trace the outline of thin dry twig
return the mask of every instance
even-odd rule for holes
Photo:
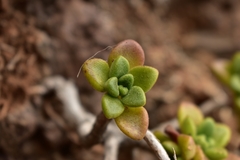
[[[86,60],[86,61],[93,58],[98,54],[109,49],[111,49],[115,47],[117,45],[112,45],[114,46],[108,46],[105,48],[97,52]],[[79,77],[79,75],[81,72],[83,65],[83,63],[79,69],[78,74],[77,72],[77,77]]]
[[[161,160],[170,160],[169,156],[168,155],[165,150],[161,144],[156,138],[152,132],[148,130],[144,138],[144,139],[151,148],[155,153],[158,159]]]
[[[111,127],[113,129],[110,135],[106,136],[105,142],[104,144],[105,152],[104,156],[105,154],[104,160],[117,160],[118,158],[119,149],[121,142],[125,139],[127,138],[125,137],[121,134],[118,134],[121,132],[115,132],[117,131],[116,128],[115,124],[111,123],[110,123],[109,127]]]

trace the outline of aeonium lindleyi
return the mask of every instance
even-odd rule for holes
[[[110,119],[114,119],[116,123],[120,130],[128,136],[133,139],[138,140],[142,139],[145,135],[148,128],[149,121],[148,114],[145,108],[143,107],[146,103],[146,98],[145,93],[150,90],[155,83],[158,77],[158,70],[149,66],[144,66],[145,56],[142,47],[138,43],[133,40],[127,40],[120,42],[117,46],[113,48],[109,56],[107,61],[97,58],[90,59],[85,62],[83,66],[83,70],[86,77],[89,82],[93,88],[101,92],[105,93],[102,98],[102,109],[104,114],[106,118]]]

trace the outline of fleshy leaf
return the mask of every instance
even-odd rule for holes
[[[134,108],[126,107],[126,108],[122,114],[116,118],[115,117],[115,121],[120,130],[129,137],[135,140],[142,140],[145,135],[148,128],[149,120],[148,114],[145,108],[143,107]]]
[[[174,155],[174,150],[176,154],[176,155],[180,155],[181,153],[180,149],[176,143],[172,141],[164,141],[162,144],[164,148],[167,152],[169,154]]]
[[[222,148],[210,148],[206,150],[205,153],[208,158],[212,160],[221,160],[225,159],[228,155],[228,153],[226,149]]]
[[[205,150],[209,147],[209,145],[205,135],[198,135],[193,137],[196,144],[200,145],[204,151]]]
[[[191,103],[187,102],[182,102],[179,107],[177,117],[178,115],[178,120],[180,123],[181,124],[186,117],[189,116],[189,118],[191,118],[196,125],[199,125],[203,120],[203,115],[201,111],[200,111],[198,107]]]
[[[194,160],[207,160],[207,159],[204,153],[199,145],[197,145],[196,149],[196,153],[193,159]]]
[[[178,144],[181,150],[181,151],[183,158],[183,159],[188,160],[192,159],[194,156],[196,152],[196,145],[192,137],[187,135],[181,134],[178,137]]]
[[[119,87],[119,92],[121,96],[125,96],[128,92],[129,91],[128,88],[124,87],[121,85],[117,86]]]
[[[214,138],[215,142],[215,146],[221,147],[225,147],[229,141],[231,136],[231,131],[228,126],[220,124],[216,124],[215,127],[214,132],[212,137]]]
[[[110,67],[109,73],[109,77],[115,77],[119,78],[124,75],[128,73],[129,69],[129,63],[126,58],[122,57],[124,56],[120,56],[116,58],[113,62]]]
[[[128,61],[130,65],[130,68],[137,66],[142,65],[144,64],[145,58],[144,52],[142,48],[136,41],[132,40],[128,39],[130,40],[125,40],[121,42],[114,48],[113,49],[110,54],[108,60],[109,66],[111,66],[112,62],[120,55],[126,58]]]
[[[198,134],[202,134],[206,136],[208,138],[212,137],[213,134],[215,129],[215,123],[213,119],[211,118],[206,118],[198,127]]]
[[[133,68],[128,72],[131,73],[133,75],[134,79],[134,85],[141,87],[145,93],[146,92],[149,91],[156,82],[158,77],[158,73],[159,74],[157,69],[147,66],[138,66]]]
[[[214,62],[213,63],[211,67],[211,68],[213,72],[217,77],[220,80],[226,85],[228,86],[229,84],[230,78],[230,74],[228,70],[229,66],[229,61],[225,60],[218,60]]]
[[[239,112],[240,110],[240,96],[237,97],[237,95],[234,100],[234,104],[236,107]]]
[[[121,102],[118,98],[114,98],[106,94],[102,97],[102,108],[103,112],[106,117],[106,118],[110,119],[115,118],[122,114],[125,108]]]
[[[99,91],[104,92],[104,84],[107,80],[108,79],[109,67],[107,62],[101,59],[93,58],[95,59],[90,59],[86,61],[83,65],[83,69],[85,76],[93,88]]]
[[[132,74],[127,74],[123,75],[123,76],[119,78],[119,84],[123,86],[128,88],[129,89],[133,86],[134,80],[134,78]]]
[[[119,95],[118,83],[118,79],[115,77],[111,77],[113,78],[109,78],[104,85],[105,89],[109,95],[113,96],[114,97],[118,97]]]
[[[121,99],[122,103],[127,106],[132,107],[140,107],[145,105],[146,103],[146,97],[144,92],[141,88],[137,86],[133,86],[129,91],[128,94]]]
[[[165,140],[170,140],[170,137],[169,137],[165,134],[159,131],[154,131],[154,134],[159,141],[162,142],[167,141]]]
[[[240,93],[240,73],[239,71],[239,75],[235,74],[231,76],[230,81],[230,85],[232,89],[238,93]]]
[[[191,136],[195,135],[197,131],[196,126],[193,121],[188,115],[180,125],[180,130],[181,128],[182,133],[190,135],[193,135]]]
[[[238,53],[235,53],[233,58],[231,62],[231,66],[230,64],[231,68],[231,73],[234,74],[239,74],[240,72],[240,52],[236,52]]]
[[[212,138],[208,138],[208,143],[210,148],[217,146],[216,145],[215,140]]]

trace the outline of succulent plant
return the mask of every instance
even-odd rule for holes
[[[233,91],[234,95],[234,100],[236,108],[236,109],[238,112],[239,115],[240,113],[240,52],[237,52],[233,57],[231,60],[220,60],[213,63],[212,69],[215,75],[226,85]]]
[[[93,88],[100,92],[104,92],[102,99],[102,109],[104,114],[106,118],[110,119],[114,119],[117,125],[123,133],[124,133],[130,138],[138,140],[144,137],[148,127],[149,121],[148,114],[145,108],[143,107],[146,103],[146,98],[145,93],[151,89],[155,83],[158,77],[158,70],[152,67],[148,66],[144,66],[145,56],[142,47],[138,43],[133,40],[127,40],[120,42],[117,46],[113,48],[109,56],[107,61],[97,58],[90,59],[86,61],[83,65],[83,71],[87,79]]]
[[[166,131],[167,135],[160,132],[155,132],[156,137],[161,141],[164,147],[169,154],[174,155],[174,153],[172,149],[173,147],[175,151],[178,159],[187,160],[222,160],[226,158],[228,154],[227,150],[224,148],[227,144],[230,139],[231,133],[230,129],[225,125],[216,122],[210,117],[205,118],[200,110],[195,105],[190,103],[185,102],[180,105],[178,112],[178,120],[180,129],[180,133],[176,134],[171,130]]]

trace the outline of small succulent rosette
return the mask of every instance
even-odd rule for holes
[[[234,103],[239,114],[240,112],[240,52],[237,52],[233,57],[231,60],[218,60],[212,65],[212,69],[215,75],[226,85],[233,91],[234,95]]]
[[[93,88],[101,92],[105,93],[102,98],[102,109],[104,114],[106,118],[110,119],[114,119],[117,125],[123,133],[124,133],[129,137],[136,140],[140,140],[144,137],[148,127],[149,121],[148,114],[145,108],[143,107],[146,103],[146,98],[145,93],[150,90],[155,83],[158,77],[158,70],[149,66],[144,66],[145,55],[141,46],[136,42],[132,40],[127,40],[120,42],[117,46],[113,48],[109,56],[107,61],[97,58],[90,59],[85,62],[83,66],[83,71],[87,79]]]
[[[180,105],[178,112],[178,120],[180,128],[180,133],[175,135],[175,137],[173,138],[160,132],[155,132],[156,137],[160,140],[165,148],[169,154],[173,155],[174,153],[172,148],[174,148],[176,154],[179,160],[223,160],[227,157],[228,153],[225,147],[230,140],[231,132],[229,128],[223,124],[217,123],[211,118],[205,118],[200,110],[195,105],[190,103],[185,102]]]

